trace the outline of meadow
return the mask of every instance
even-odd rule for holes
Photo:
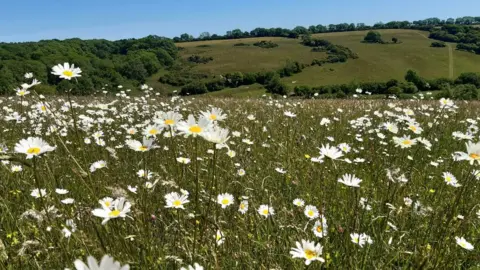
[[[313,34],[313,38],[325,39],[335,44],[346,46],[359,55],[358,59],[349,59],[346,63],[328,64],[321,66],[312,66],[293,76],[283,78],[282,81],[293,88],[297,85],[315,86],[356,82],[387,81],[391,79],[396,79],[402,81],[408,69],[412,69],[418,72],[422,77],[430,79],[445,77],[454,78],[465,72],[480,72],[480,68],[477,64],[480,60],[480,56],[467,52],[455,50],[456,44],[452,43],[444,48],[437,48],[429,47],[433,40],[428,38],[429,32],[415,30],[393,29],[378,30],[382,35],[383,40],[388,41],[395,37],[399,40],[399,44],[370,44],[361,42],[368,31],[361,31]],[[214,58],[210,63],[195,65],[192,70],[202,73],[216,76],[230,72],[246,72],[273,71],[282,68],[288,60],[309,64],[315,59],[322,59],[326,53],[311,52],[311,48],[302,45],[299,39],[292,39],[276,37],[265,37],[228,40],[200,41],[175,44],[185,49],[180,50],[180,56],[185,59],[191,55],[197,55]],[[277,48],[265,49],[251,45],[262,40],[271,41],[278,44]],[[149,83],[168,92],[174,88],[160,84],[153,79]],[[237,94],[241,96],[250,95],[242,88],[238,88]],[[225,96],[231,95],[230,91],[224,90],[214,95],[220,95],[225,92]],[[239,43],[245,43],[251,46],[233,46]],[[156,74],[153,78],[160,77]]]
[[[0,100],[3,109],[1,146],[0,197],[0,267],[4,269],[316,269],[471,269],[478,267],[479,223],[480,215],[478,188],[480,179],[479,102],[432,101],[429,96],[420,95],[410,101],[368,100],[360,92],[357,99],[343,100],[237,99],[205,97],[183,97],[160,98],[149,86],[142,86],[142,96],[130,96],[127,90],[111,95],[108,89],[91,97],[70,97],[45,98],[34,91],[38,82],[27,76],[27,83],[17,90],[17,95]],[[69,80],[81,80],[79,69],[61,65],[52,70],[54,74]]]

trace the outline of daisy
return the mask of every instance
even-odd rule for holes
[[[29,94],[30,92],[26,89],[22,88],[22,89],[17,88],[15,91],[16,91],[16,95],[22,97]]]
[[[318,217],[319,216],[319,212],[317,208],[318,207],[316,207],[312,205],[307,205],[304,210],[304,214],[310,219],[314,219]]]
[[[188,198],[188,194],[183,194],[181,195],[176,192],[173,192],[165,195],[166,204],[165,208],[168,208],[185,209],[183,205],[189,202]]]
[[[163,129],[164,128],[158,125],[148,125],[148,126],[144,128],[143,133],[144,136],[149,137],[154,137],[160,133]]]
[[[362,181],[362,180],[358,178],[354,175],[348,174],[344,174],[342,178],[338,179],[338,183],[339,182],[348,186],[353,187],[360,187],[359,185]]]
[[[221,207],[225,209],[228,206],[232,204],[233,204],[234,199],[233,195],[226,193],[222,193],[224,194],[219,194],[217,197],[217,201],[221,206]]]
[[[12,165],[11,167],[11,171],[14,172],[21,172],[23,169],[21,165]]]
[[[228,150],[227,153],[227,155],[231,158],[235,157],[236,156],[236,152],[232,150]]]
[[[330,147],[328,143],[326,146],[322,145],[322,147],[320,149],[320,156],[321,158],[326,157],[331,158],[329,159],[335,160],[343,156],[343,154],[338,148],[334,146]]]
[[[24,76],[25,79],[29,79],[33,78],[33,73],[25,73]]]
[[[396,145],[396,146],[400,146],[400,148],[409,148],[417,143],[416,139],[411,139],[410,136],[396,137],[394,135],[393,140]]]
[[[153,148],[154,144],[153,145],[154,140],[152,139],[148,139],[147,137],[143,137],[143,142],[140,142],[136,140],[126,140],[126,145],[131,149],[135,151],[144,152],[145,152]]]
[[[322,237],[327,236],[328,228],[327,221],[326,219],[322,214],[317,221],[314,223],[313,229],[312,229],[315,236],[322,238]]]
[[[217,230],[215,237],[217,246],[219,246],[223,244],[225,240],[224,233],[219,230]]]
[[[130,211],[131,205],[131,204],[122,197],[116,199],[113,203],[112,207],[106,207],[106,206],[102,204],[102,208],[93,209],[92,214],[95,216],[103,218],[102,225],[106,224],[110,219],[112,219],[120,217],[125,218]]]
[[[351,147],[347,144],[346,143],[342,143],[337,146],[341,151],[345,153],[349,153],[351,151]]]
[[[453,107],[454,104],[452,100],[443,98],[441,98],[439,102],[440,102],[441,109],[442,108],[448,108]]]
[[[40,191],[37,187],[37,189],[33,189],[30,195],[33,197],[39,199],[37,198],[45,197],[47,194],[46,189],[40,189]]]
[[[244,169],[240,169],[237,171],[237,175],[240,176],[244,176],[246,173]]]
[[[95,258],[91,256],[90,255],[87,259],[87,264],[77,259],[74,263],[76,270],[129,270],[130,268],[128,264],[127,264],[122,267],[119,262],[114,261],[114,259],[108,255],[104,255],[100,262],[100,264],[98,264]]]
[[[457,244],[463,248],[467,250],[473,250],[474,248],[474,246],[470,243],[466,241],[464,237],[455,237],[456,241]]]
[[[275,168],[275,171],[281,174],[285,174],[287,171],[282,168]]]
[[[229,139],[229,130],[216,126],[214,126],[203,134],[202,137],[209,142],[214,143],[218,145],[225,146],[226,143]],[[221,148],[216,148],[219,149]]]
[[[80,68],[75,68],[74,64],[73,63],[70,67],[70,64],[66,62],[63,65],[59,64],[53,67],[52,70],[51,74],[59,76],[59,77],[64,79],[71,80],[71,78],[80,77],[81,77],[80,73],[82,72]]]
[[[467,153],[463,152],[456,152],[455,155],[454,159],[458,161],[463,160],[469,161],[469,162],[472,166],[476,161],[479,165],[480,163],[480,143],[466,142]]]
[[[450,185],[454,187],[459,187],[461,186],[458,182],[455,176],[449,172],[444,172],[443,175],[444,180],[447,185]]]
[[[396,124],[388,122],[387,122],[383,124],[383,127],[392,133],[397,134],[398,132],[398,128]]]
[[[153,172],[146,170],[148,171],[146,171],[142,169],[141,169],[136,173],[138,177],[142,178],[146,178],[148,180],[152,178],[153,176]]]
[[[246,200],[244,200],[240,202],[238,211],[243,214],[245,214],[248,210],[248,201]]]
[[[259,209],[257,211],[260,215],[265,217],[266,218],[270,216],[275,214],[274,210],[273,208],[268,206],[269,205],[260,205]]]
[[[413,133],[417,134],[421,134],[423,130],[419,125],[420,124],[416,123],[413,122],[408,124],[408,129],[412,131]]]
[[[284,114],[286,116],[292,118],[296,117],[296,114],[293,113],[289,111],[285,111]]]
[[[179,157],[175,159],[177,160],[177,162],[184,164],[189,164],[191,161],[189,158]]]
[[[73,204],[74,203],[74,199],[72,198],[67,198],[63,200],[60,201],[64,204]]]
[[[98,169],[105,168],[107,165],[106,161],[102,160],[98,161],[97,161],[93,163],[90,167],[90,171],[93,172],[94,172]]]
[[[361,247],[362,247],[366,244],[372,244],[373,242],[373,241],[370,236],[369,236],[364,233],[360,234],[360,235],[357,233],[352,233],[351,235],[350,233],[351,239],[351,241],[356,244],[357,244]]]
[[[168,127],[172,128],[176,126],[177,124],[183,117],[182,115],[178,113],[173,111],[168,111],[170,112],[161,112],[160,116],[159,118],[154,120],[155,123],[159,125],[164,127]]]
[[[304,200],[298,198],[293,200],[293,204],[297,206],[298,207],[303,207],[305,203]]]
[[[202,111],[201,113],[205,118],[210,120],[213,121],[222,121],[226,119],[227,117],[224,113],[223,115],[223,110],[219,108],[213,108],[209,111]]]
[[[317,260],[321,262],[325,262],[325,261],[321,256],[323,251],[323,247],[319,243],[315,245],[316,244],[312,241],[301,240],[301,244],[300,242],[296,242],[296,248],[292,248],[290,252],[292,256],[292,258],[298,258],[305,259],[305,264],[308,265],[313,261]]]
[[[113,198],[107,197],[104,198],[100,200],[99,199],[99,203],[103,206],[101,207],[109,208],[109,209],[113,207],[113,202],[114,202]]]
[[[58,194],[63,195],[68,193],[69,191],[65,189],[61,189],[57,188],[56,190],[55,188],[55,192]]]
[[[187,137],[191,135],[195,137],[199,135],[203,135],[206,131],[210,129],[212,122],[207,118],[203,117],[199,117],[198,124],[193,115],[189,115],[187,121],[182,121],[178,123],[177,128],[181,135],[182,134],[183,134]]]
[[[14,150],[19,153],[27,154],[26,158],[29,159],[33,158],[34,156],[38,156],[46,152],[50,152],[56,149],[56,147],[52,147],[46,142],[42,139],[37,137],[28,137],[30,138],[20,140],[15,146]]]

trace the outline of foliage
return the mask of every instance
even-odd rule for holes
[[[205,64],[211,61],[213,61],[213,57],[205,57],[197,55],[192,55],[187,58],[187,59],[189,62],[196,63],[201,64],[199,63]]]
[[[431,43],[431,47],[446,47],[446,44],[444,42],[440,42],[436,41]]]
[[[87,73],[94,88],[98,89],[107,84],[115,85],[124,84],[139,84],[144,82],[147,77],[156,72],[161,68],[166,68],[172,65],[174,60],[177,56],[177,48],[171,39],[155,36],[150,36],[140,39],[127,39],[115,41],[70,39],[64,40],[44,40],[37,42],[11,43],[0,43],[0,93],[9,93],[23,81],[23,75],[28,72],[32,72],[44,84],[56,86],[61,82],[50,75],[51,68],[58,63],[69,62],[81,67],[83,71]]]
[[[364,38],[364,42],[369,43],[384,43],[384,42],[381,37],[381,34],[377,31],[369,31],[365,37]]]
[[[453,96],[451,96],[455,99],[464,100],[478,100],[479,95],[479,91],[475,85],[471,84],[461,84],[456,86],[453,90]]]
[[[268,93],[276,94],[279,95],[287,95],[288,93],[288,88],[285,84],[280,81],[280,77],[277,75],[270,79],[265,86],[266,89]]]
[[[196,81],[182,87],[180,93],[183,95],[189,95],[204,94],[208,92],[208,90],[204,82]]]
[[[257,42],[252,45],[259,47],[264,48],[270,49],[268,48],[274,48],[278,47],[278,44],[275,43],[271,41],[259,41],[261,42]]]

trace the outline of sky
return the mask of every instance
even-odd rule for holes
[[[224,35],[226,31],[239,28],[247,32],[257,27],[276,27],[289,28],[321,24],[356,23],[365,23],[370,25],[380,21],[405,20],[411,21],[433,17],[443,19],[467,16],[480,16],[480,1],[476,0],[362,0],[243,0],[239,1],[229,0],[127,0],[106,1],[98,0],[2,0],[0,7],[0,42],[12,42],[35,41],[43,39],[62,39],[78,37],[84,39],[101,38],[111,40],[142,37],[153,34],[172,38],[186,32],[196,37],[203,31]]]

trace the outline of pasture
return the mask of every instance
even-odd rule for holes
[[[478,103],[419,100],[414,101],[362,100],[362,95],[356,100],[311,100],[305,101],[265,99],[169,98],[159,98],[147,89],[142,96],[131,97],[125,92],[117,96],[43,98],[34,92],[0,100],[5,114],[0,120],[2,128],[0,180],[0,266],[4,269],[71,269],[89,256],[99,259],[106,254],[132,269],[197,269],[265,269],[321,269],[378,269],[401,268],[453,269],[478,267],[480,157]]]

